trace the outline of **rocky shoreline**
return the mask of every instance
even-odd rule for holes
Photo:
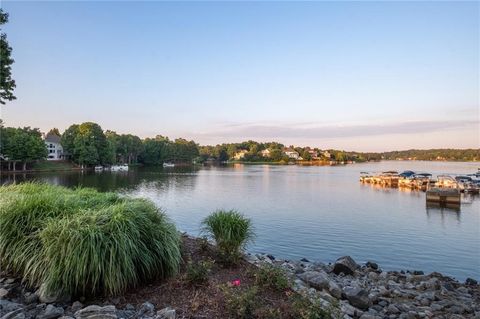
[[[249,263],[260,267],[266,263],[283,268],[293,284],[293,290],[319,303],[332,314],[332,318],[389,319],[399,318],[403,319],[424,318],[473,318],[480,319],[480,286],[474,279],[468,279],[464,284],[438,273],[425,274],[420,271],[382,271],[376,263],[368,262],[361,267],[349,256],[339,258],[334,264],[326,264],[305,259],[298,261],[281,260],[266,254],[248,254],[244,257]],[[129,304],[123,305],[115,298],[95,301],[73,300],[64,296],[46,296],[41,289],[33,291],[24,286],[18,278],[11,278],[3,274],[0,278],[0,319],[134,319],[163,319],[186,318],[177,315],[175,309],[168,307],[158,309],[149,301],[136,305]]]
[[[476,280],[469,278],[465,283],[461,283],[451,278],[435,272],[427,275],[420,271],[382,271],[376,263],[368,262],[362,266],[358,265],[350,256],[340,257],[334,264],[324,264],[320,262],[311,262],[305,258],[299,261],[278,260],[273,255],[259,254],[247,254],[247,260],[253,264],[259,266],[264,263],[272,264],[283,268],[294,282],[293,289],[298,292],[320,302],[326,308],[333,309],[337,308],[337,314],[341,318],[358,318],[362,319],[391,318],[411,319],[418,318],[473,318],[480,319],[480,286]]]

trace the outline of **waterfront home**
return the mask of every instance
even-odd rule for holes
[[[285,156],[286,154],[290,159],[294,159],[296,160],[300,159],[300,156],[298,152],[292,149],[285,149],[284,152]]]
[[[270,157],[271,155],[271,151],[268,149],[263,150],[261,152],[261,156],[264,157]]]
[[[46,145],[47,149],[47,160],[62,160],[64,159],[64,155],[63,148],[60,142],[61,138],[61,137],[55,134],[50,133],[45,136],[45,137],[44,141]]]
[[[243,159],[248,152],[247,150],[241,150],[235,153],[233,158],[236,160],[240,160]]]
[[[315,150],[309,147],[306,147],[305,150],[306,151],[308,152],[312,160],[316,160],[320,159],[318,155],[318,152]]]

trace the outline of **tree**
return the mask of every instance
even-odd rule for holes
[[[300,153],[303,155],[301,155],[304,160],[310,161],[312,158],[311,154],[306,150],[304,151],[302,152],[304,153]]]
[[[37,129],[31,129],[29,126],[24,128],[2,128],[1,136],[2,152],[5,157],[13,164],[13,170],[16,170],[16,162],[23,162],[22,169],[26,171],[27,163],[37,160],[44,159],[47,155],[47,150],[40,131]]]
[[[71,157],[73,161],[83,166],[91,166],[99,164],[111,164],[113,159],[112,158],[110,146],[102,129],[98,124],[90,122],[86,122],[79,125],[74,124],[67,129],[62,136],[62,145],[64,149]]]
[[[51,128],[47,134],[48,135],[54,135],[61,136],[60,132],[58,128],[52,128],[52,130]]]
[[[6,34],[2,32],[0,35],[0,104],[4,104],[8,101],[11,101],[17,98],[12,94],[16,86],[15,82],[12,78],[11,71],[11,66],[14,62],[14,60],[11,56],[12,49],[8,43]],[[5,13],[0,7],[0,27],[8,22],[8,13]]]

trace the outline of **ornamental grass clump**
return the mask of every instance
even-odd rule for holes
[[[175,227],[162,212],[158,210],[151,201],[121,197],[112,193],[100,193],[91,189],[70,189],[42,184],[29,183],[0,188],[0,263],[3,268],[22,276],[25,282],[33,286],[44,284],[48,291],[72,294],[117,294],[129,287],[151,278],[168,276],[176,272],[180,262],[180,239]]]
[[[205,218],[202,223],[203,227],[203,232],[207,234],[214,239],[222,257],[226,263],[230,263],[237,264],[240,258],[242,250],[244,249],[247,243],[253,239],[254,235],[251,220],[234,210],[226,211],[220,210],[215,212],[214,212]]]

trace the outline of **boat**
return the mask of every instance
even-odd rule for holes
[[[430,185],[431,181],[432,174],[426,173],[418,173],[413,176],[413,180],[412,185],[413,188],[418,189],[424,191],[428,189]]]
[[[98,165],[94,167],[94,170],[97,172],[103,171],[104,167],[99,165]]]
[[[173,167],[176,165],[174,163],[168,162],[164,162],[163,165],[163,167]]]
[[[471,176],[463,175],[459,175],[461,176],[456,176],[455,179],[457,181],[459,189],[464,192],[471,193],[478,193],[480,189],[479,184],[475,183]]]
[[[440,188],[453,188],[458,189],[459,187],[458,183],[452,176],[446,175],[439,175],[438,177],[437,175],[437,180],[435,184],[435,187]]]
[[[397,187],[400,176],[397,171],[385,171],[387,172],[382,172],[379,177],[379,183],[385,186],[393,187]]]
[[[110,170],[115,172],[120,171],[128,171],[129,169],[128,165],[126,164],[122,164],[124,165],[112,165],[110,168]]]

